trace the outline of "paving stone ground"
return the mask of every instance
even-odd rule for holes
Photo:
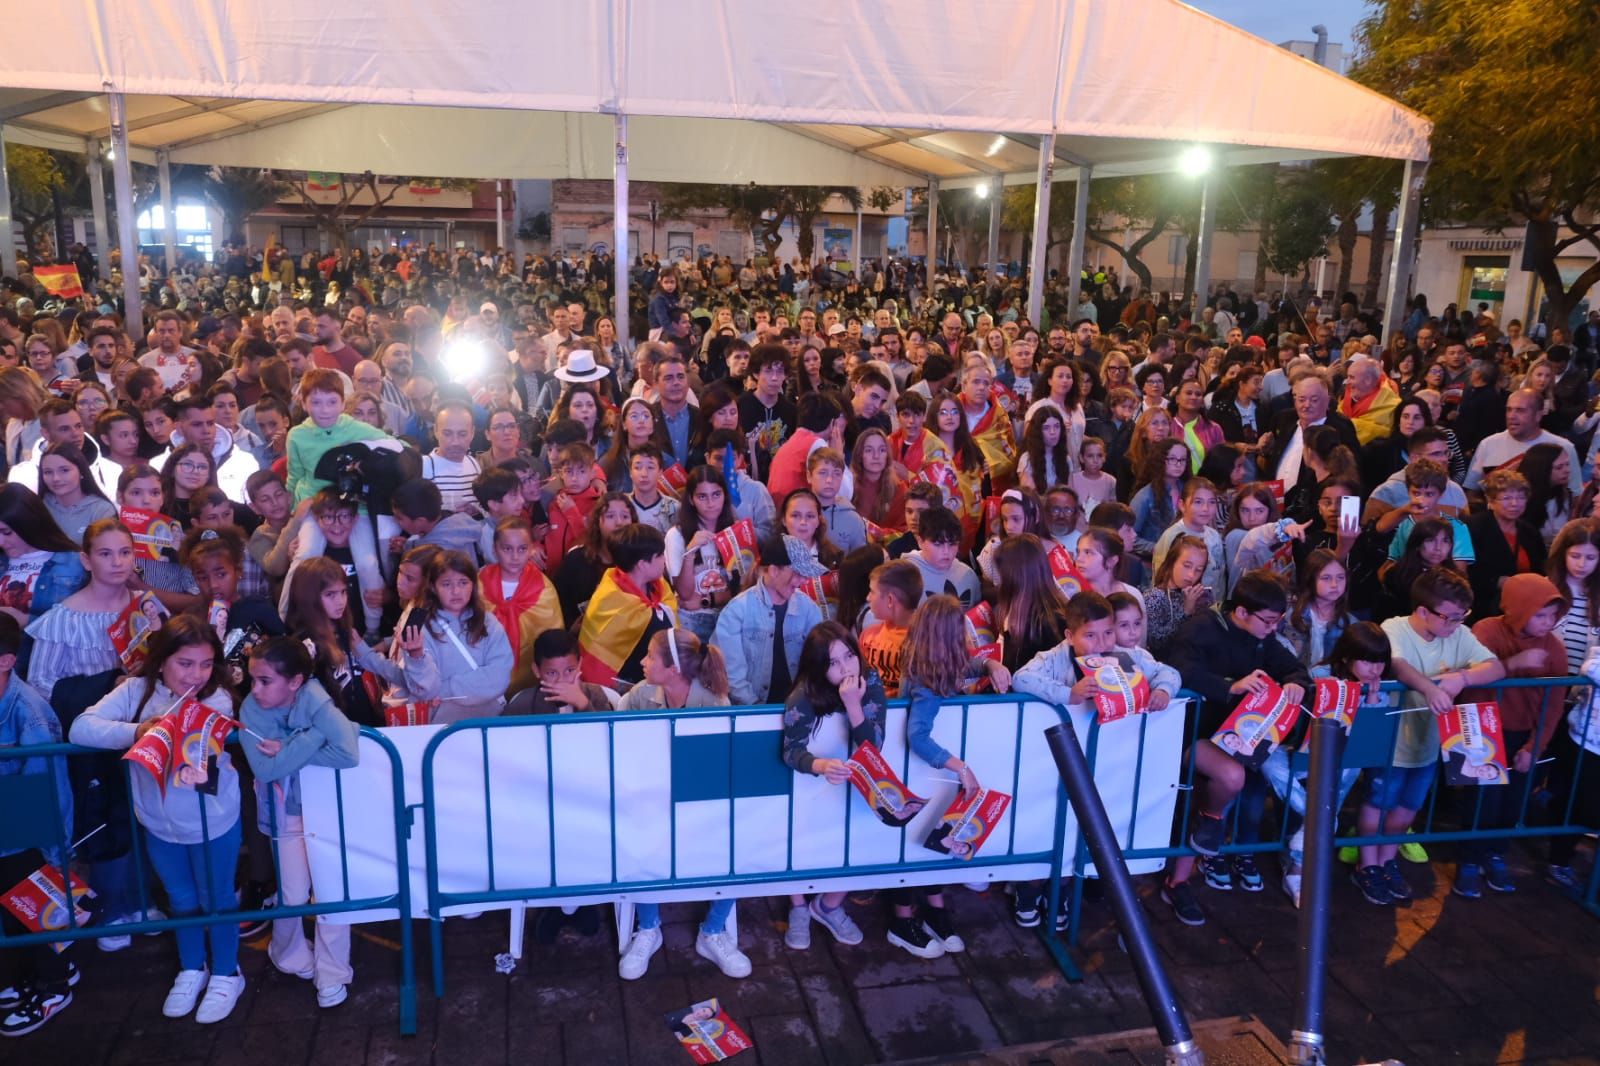
[[[662,1014],[714,994],[753,1038],[757,1049],[738,1058],[744,1066],[978,1059],[1001,1048],[1146,1028],[1152,1023],[1104,902],[1084,904],[1080,983],[1062,978],[1034,934],[1013,927],[1003,890],[980,895],[955,887],[947,895],[968,950],[933,962],[918,961],[886,943],[879,904],[851,905],[867,935],[864,945],[842,948],[816,927],[809,952],[792,952],[782,942],[787,901],[763,899],[740,902],[740,934],[755,973],[744,981],[729,980],[692,950],[699,907],[666,906],[665,946],[642,981],[621,982],[610,916],[600,935],[537,947],[531,920],[525,957],[512,976],[496,974],[492,957],[507,947],[504,914],[446,923],[444,999],[432,994],[426,924],[417,922],[419,1033],[402,1038],[397,1025],[398,925],[360,926],[355,938],[356,982],[344,1006],[319,1011],[310,985],[272,970],[260,941],[244,951],[249,987],[231,1018],[216,1027],[161,1018],[160,1004],[177,966],[170,938],[139,938],[131,949],[111,956],[85,946],[75,950],[85,974],[72,1007],[37,1035],[0,1043],[0,1063],[126,1066],[174,1062],[215,1066],[387,1066],[391,1064],[644,1064],[688,1062],[663,1023]],[[1370,907],[1342,877],[1337,882],[1326,1018],[1332,1064],[1398,1059],[1414,1066],[1438,1063],[1600,1063],[1600,923],[1541,881],[1530,854],[1515,853],[1520,892],[1469,902],[1448,894],[1449,865],[1407,867],[1423,898],[1404,911]],[[1158,946],[1191,1020],[1251,1016],[1286,1041],[1294,994],[1295,912],[1274,886],[1259,894],[1198,890],[1211,918],[1203,928],[1178,925],[1144,877],[1139,885]]]

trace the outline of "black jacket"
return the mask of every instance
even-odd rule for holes
[[[1316,491],[1315,476],[1310,465],[1302,461],[1298,483],[1285,485],[1285,513],[1300,522],[1316,518]],[[1275,479],[1277,467],[1288,444],[1298,428],[1298,417],[1291,409],[1277,418],[1271,425],[1273,436],[1270,450],[1264,453],[1260,467],[1261,479],[1270,481]],[[1330,410],[1324,423],[1338,434],[1341,442],[1357,457],[1363,453],[1352,422],[1344,416]]]
[[[1500,580],[1519,572],[1516,562],[1516,553],[1502,532],[1492,512],[1480,511],[1464,520],[1473,544],[1475,560],[1468,568],[1468,576],[1473,588],[1474,600],[1470,618],[1475,620],[1500,614]],[[1518,546],[1528,555],[1530,572],[1543,573],[1546,565],[1546,550],[1541,536],[1536,528],[1525,520],[1519,520],[1516,527]]]
[[[1227,691],[1234,682],[1260,668],[1278,684],[1310,685],[1310,676],[1295,654],[1275,637],[1259,640],[1233,623],[1220,606],[1189,618],[1183,623],[1170,646],[1170,665],[1179,670],[1185,687],[1197,692],[1206,701],[1201,713],[1201,735],[1206,738],[1226,717],[1242,697]]]

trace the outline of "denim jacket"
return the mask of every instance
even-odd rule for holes
[[[764,580],[758,578],[754,586],[736,595],[719,614],[712,643],[721,649],[725,660],[730,686],[730,698],[734,704],[757,704],[765,701],[772,675],[772,653],[774,638],[774,606]],[[820,608],[804,594],[797,593],[789,599],[784,620],[783,640],[790,676],[795,677],[802,643],[810,630],[823,622]]]
[[[0,699],[0,747],[28,747],[62,742],[62,732],[59,720],[49,705],[34,689],[13,672]],[[66,759],[60,756],[35,756],[24,759],[10,758],[0,759],[0,775],[53,774],[62,834],[69,835],[73,832],[73,804]],[[44,811],[29,812],[35,817],[45,817]],[[15,851],[0,851],[0,855],[14,855]]]

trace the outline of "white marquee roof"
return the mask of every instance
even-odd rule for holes
[[[1170,170],[1181,147],[1206,142],[1232,164],[1350,155],[1426,160],[1431,126],[1424,118],[1371,91],[1174,0],[837,0],[807,5],[771,0],[488,0],[445,6],[434,0],[394,0],[357,10],[316,0],[56,0],[10,22],[0,68],[0,120],[13,141],[76,151],[108,133],[107,91],[126,93],[131,152],[145,162],[164,150],[174,162],[454,177],[610,178],[614,157],[611,113],[627,113],[633,180],[899,185],[1034,181],[1039,136],[1053,131],[1062,165],[1092,164],[1097,176]]]

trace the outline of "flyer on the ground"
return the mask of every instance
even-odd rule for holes
[[[971,862],[1010,804],[1011,797],[1007,794],[980,787],[975,792],[959,791],[923,842],[926,848]]]
[[[1363,688],[1360,682],[1330,678],[1317,678],[1314,683],[1314,693],[1310,713],[1313,718],[1331,717],[1339,721],[1346,733],[1350,730],[1356,713],[1363,701]]]
[[[851,775],[851,783],[864,798],[875,815],[888,826],[903,827],[926,805],[926,800],[911,793],[889,765],[877,747],[869,741],[864,741],[847,760]]]
[[[47,863],[10,888],[0,900],[0,904],[32,933],[69,928],[65,885],[59,867]],[[85,897],[94,898],[89,886],[74,875],[70,877],[72,901],[72,926],[82,927],[88,924],[91,915],[79,904]],[[64,950],[71,942],[58,942],[51,945],[58,952]]]
[[[725,1060],[755,1046],[749,1037],[724,1011],[718,999],[712,998],[666,1015],[666,1021],[684,1049],[695,1063],[711,1063]]]
[[[137,555],[153,560],[167,559],[175,561],[183,535],[182,527],[177,521],[163,514],[124,506],[119,513],[119,518],[132,534]]]
[[[714,542],[725,568],[731,573],[737,573],[746,581],[754,571],[756,563],[756,536],[752,520],[745,518],[737,521],[725,529],[715,534]]]
[[[1213,742],[1247,768],[1258,769],[1294,726],[1299,717],[1300,705],[1289,701],[1281,686],[1269,680],[1259,694],[1246,694],[1213,737]]]
[[[1452,785],[1501,785],[1509,783],[1505,744],[1499,708],[1495,702],[1457,704],[1440,717],[1438,722],[1446,783]]]
[[[1120,654],[1081,656],[1076,661],[1084,674],[1095,677],[1099,688],[1092,697],[1099,723],[1106,724],[1133,715],[1146,713],[1149,709],[1150,691],[1148,680],[1130,657]]]
[[[163,625],[169,613],[152,592],[142,591],[133,594],[128,605],[106,631],[121,660],[124,672],[131,675],[136,673],[147,658],[150,638]]]

